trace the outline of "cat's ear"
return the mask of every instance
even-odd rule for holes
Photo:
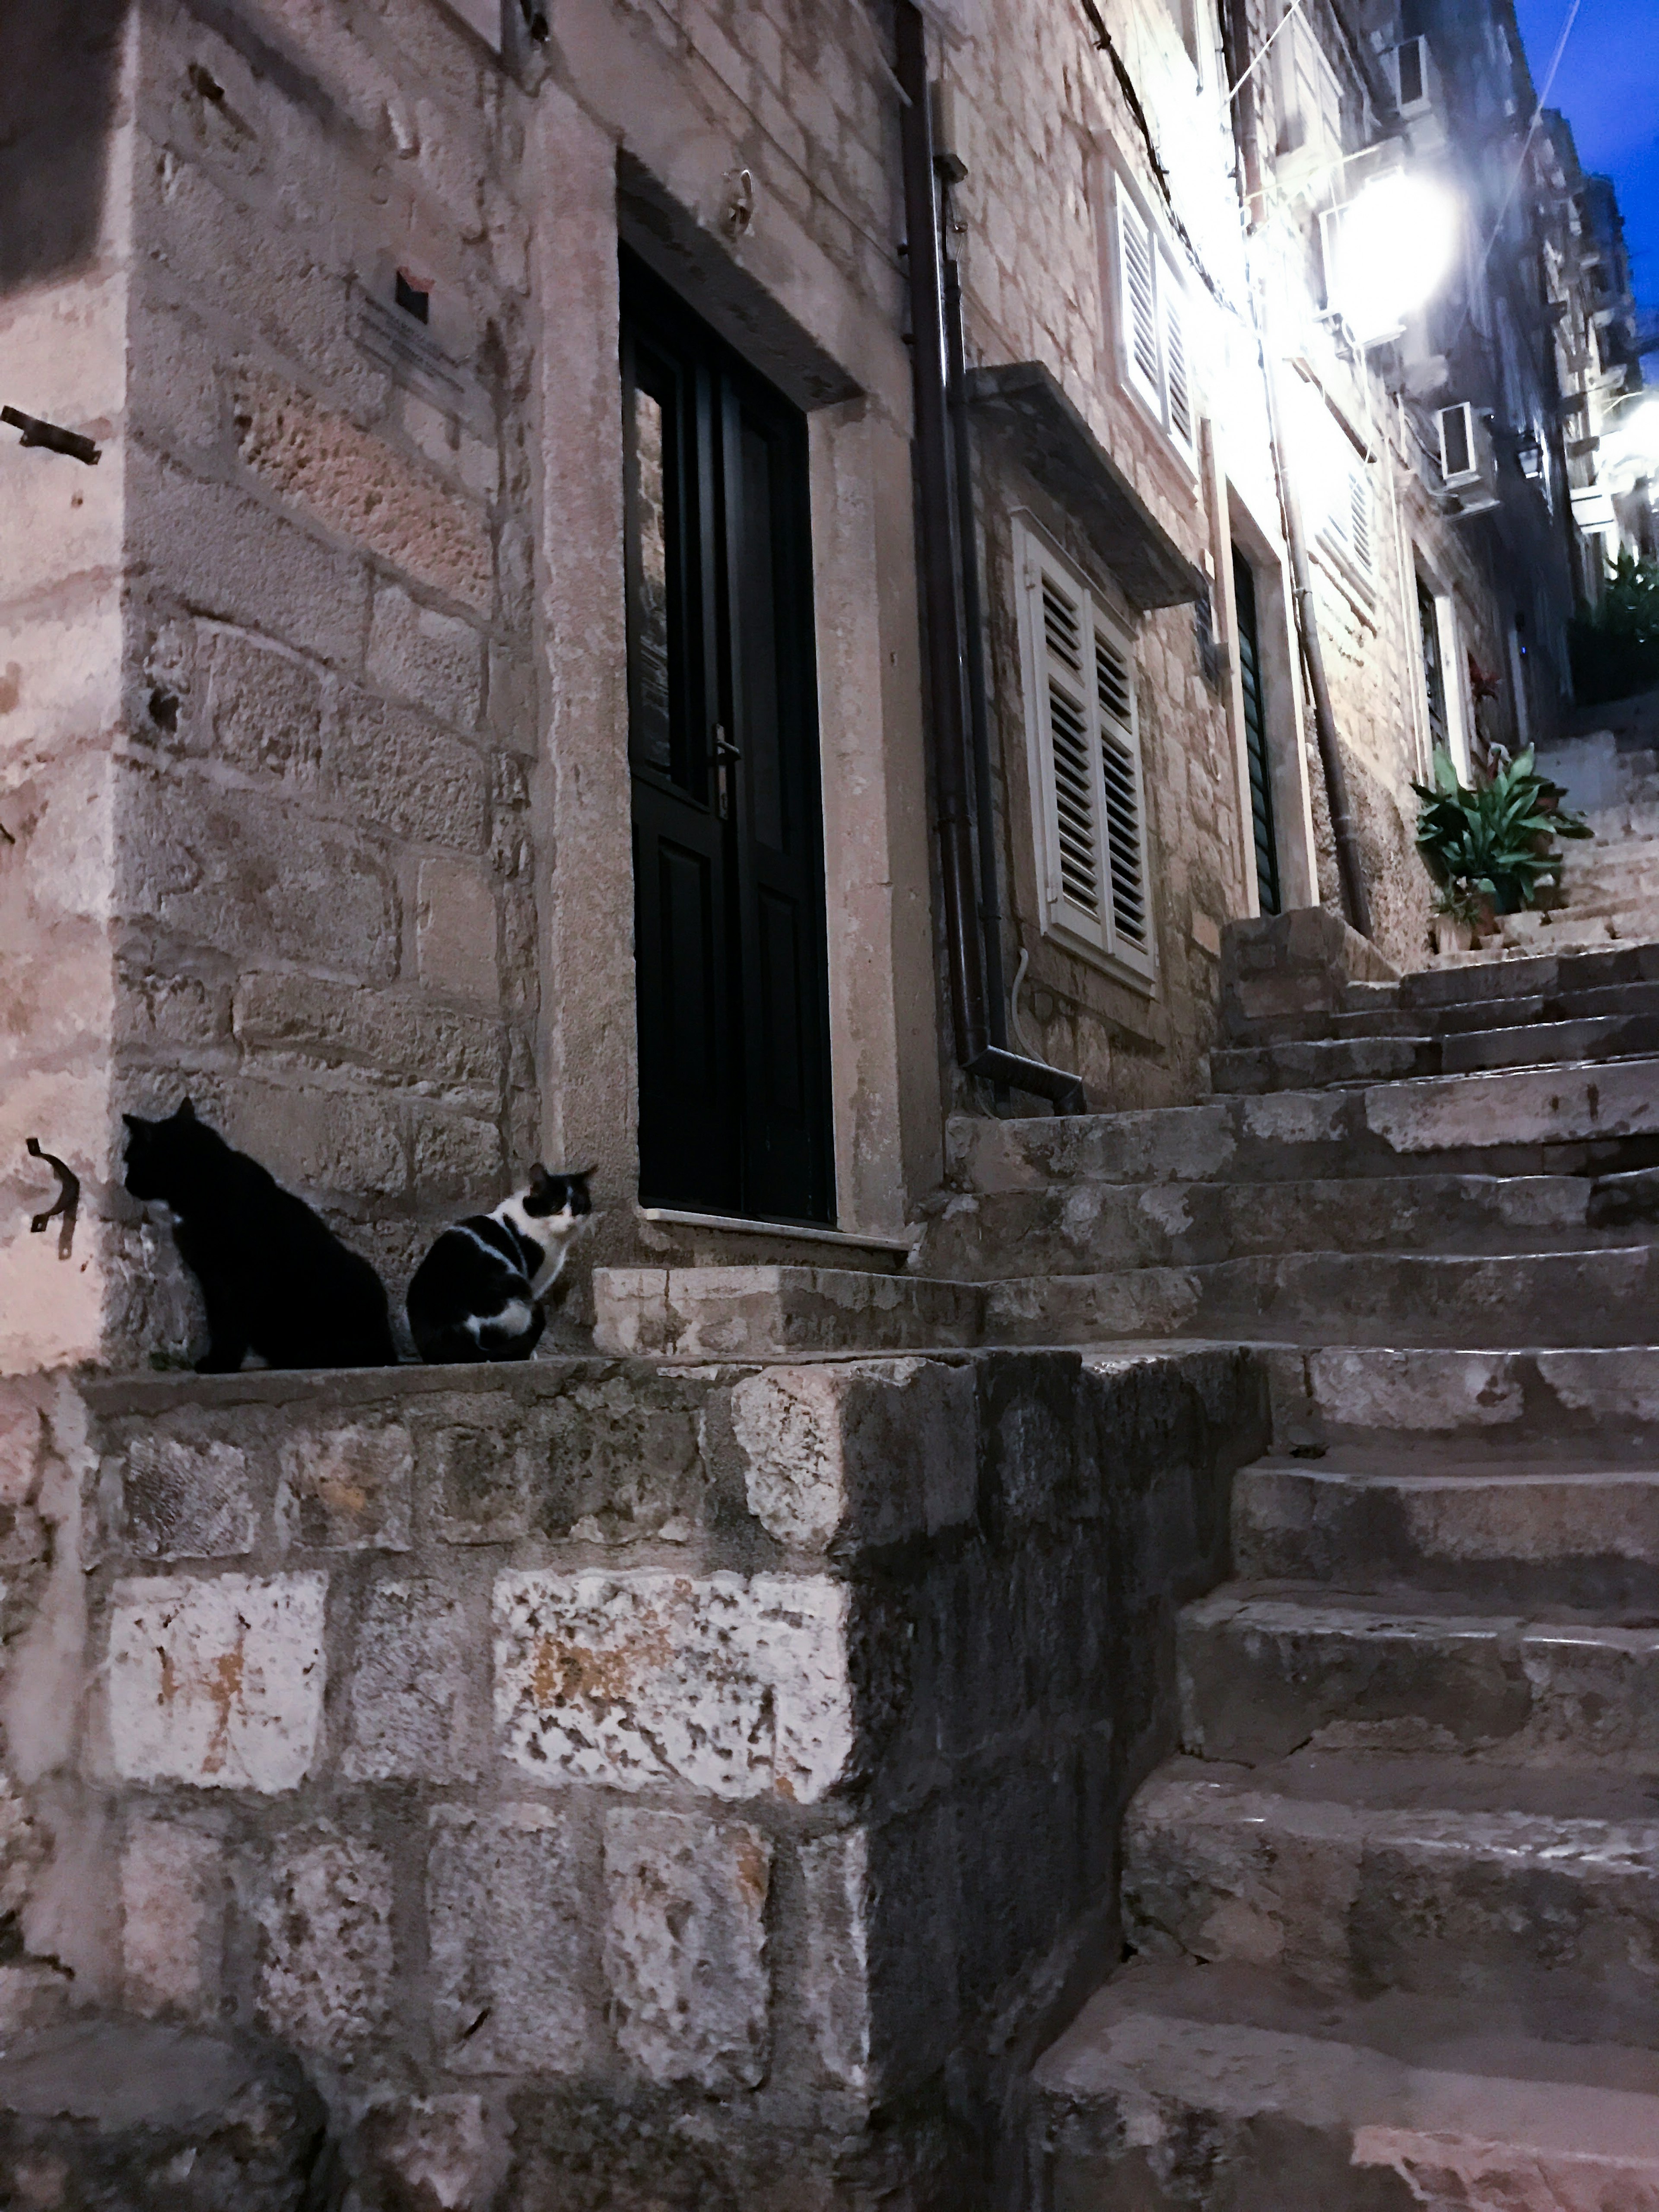
[[[186,1122],[193,1122],[198,1119],[191,1098],[187,1094],[176,1110],[173,1120]]]
[[[128,1129],[135,1133],[148,1127],[148,1123],[141,1117],[124,1112],[122,1117]]]
[[[580,1169],[568,1171],[567,1179],[570,1181],[584,1182],[596,1172],[598,1164],[594,1163]]]
[[[535,1162],[529,1170],[529,1184],[532,1188],[539,1188],[552,1180],[546,1167],[541,1162]]]

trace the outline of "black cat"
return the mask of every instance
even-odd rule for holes
[[[273,1368],[337,1368],[397,1364],[386,1291],[371,1263],[346,1248],[304,1201],[280,1188],[270,1173],[198,1120],[188,1097],[170,1118],[153,1121],[126,1114],[125,1185],[136,1198],[164,1201],[173,1211],[178,1251],[201,1284],[207,1310],[210,1346],[196,1369],[204,1374],[237,1371],[250,1349]]]
[[[544,1301],[556,1282],[580,1220],[592,1212],[586,1181],[592,1169],[555,1176],[537,1163],[526,1189],[507,1199],[490,1214],[471,1217],[445,1231],[428,1251],[410,1285],[406,1307],[411,1332],[423,1360],[434,1364],[526,1359],[531,1356],[546,1326]]]

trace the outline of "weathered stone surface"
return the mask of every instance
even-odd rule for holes
[[[125,1778],[275,1794],[297,1787],[311,1770],[320,1737],[325,1679],[323,1635],[327,1577],[309,1572],[261,1580],[240,1575],[121,1582],[114,1591],[109,1639],[109,1731],[115,1771]]]
[[[805,1804],[815,1802],[836,1783],[852,1754],[853,1729],[847,1648],[848,1591],[828,1579],[723,1573],[698,1578],[650,1571],[556,1573],[532,1571],[501,1574],[495,1584],[495,1717],[507,1756],[545,1783],[599,1782],[633,1790],[679,1779],[717,1796],[737,1798],[772,1792]]]
[[[211,721],[216,751],[233,766],[246,771],[276,773],[309,792],[317,788],[323,754],[323,686],[318,672],[310,664],[236,632],[222,632],[214,641]]]
[[[280,497],[308,511],[331,529],[477,612],[488,614],[494,599],[493,564],[487,527],[478,512],[425,470],[277,376],[245,369],[238,378],[233,400],[239,449],[245,465]]]
[[[141,1556],[164,1559],[230,1558],[251,1550],[257,1538],[259,1515],[250,1485],[246,1454],[239,1448],[216,1441],[196,1443],[175,1435],[136,1435],[127,1447],[121,1478],[126,1541]]]
[[[463,731],[476,727],[483,708],[484,647],[480,634],[471,624],[421,605],[396,586],[388,584],[375,592],[371,617],[366,672],[375,684]]]
[[[489,2202],[506,2160],[481,2098],[470,2095],[447,2095],[373,2105],[356,2130],[356,2154],[367,2176],[370,2201],[406,2212],[467,2212]]]
[[[575,1382],[546,1408],[544,1455],[534,1475],[537,1523],[550,1534],[618,1547],[647,1539],[685,1543],[703,1526],[708,1511],[710,1479],[702,1449],[701,1407],[693,1393],[660,1385],[644,1388],[631,1376],[616,1376],[594,1383]]]
[[[235,998],[235,1032],[249,1046],[304,1055],[331,1065],[361,1067],[368,1074],[387,1074],[426,1094],[451,1092],[486,1105],[495,1103],[503,1079],[504,1041],[498,1025],[439,1006],[419,995],[389,995],[312,976],[252,971],[239,978]]]
[[[595,1344],[608,1352],[689,1359],[769,1358],[782,1352],[896,1351],[979,1342],[981,1296],[975,1285],[834,1268],[743,1266],[696,1268],[600,1268],[594,1270]]]
[[[714,1826],[696,1817],[629,1808],[606,1816],[604,1851],[607,1905],[604,1956],[612,2029],[628,2061],[656,2082],[693,2081],[712,2092],[756,2087],[764,2075],[769,2047],[769,1990],[765,1960],[765,1911],[770,1877],[770,1844],[761,1832],[740,1823]]]
[[[914,1359],[775,1368],[742,1381],[732,1392],[733,1431],[747,1460],[747,1501],[763,1527],[781,1543],[821,1552],[840,1539],[862,1545],[878,1545],[959,1524],[973,1516],[977,1498],[977,1442],[973,1372]]]
[[[289,1549],[408,1549],[414,1448],[408,1428],[395,1423],[357,1424],[319,1433],[301,1433],[283,1448],[276,1510],[279,1534]]]
[[[580,1859],[569,1816],[545,1807],[515,1804],[489,1813],[442,1807],[433,1814],[427,1883],[435,2033],[451,2066],[460,2073],[491,2073],[516,2069],[560,2074],[580,2072],[590,2052],[591,2027],[583,1990],[592,1936]]]
[[[312,1843],[285,1839],[276,1845],[267,1887],[256,1910],[261,1933],[259,1988],[262,2013],[275,2032],[307,2050],[342,2053],[377,2036],[387,2016],[393,1967],[391,1870],[381,1852],[351,1840],[331,1838]]]
[[[428,988],[485,1006],[495,1006],[500,1001],[499,927],[495,894],[490,876],[482,868],[440,858],[423,859],[419,869],[416,918],[417,958],[421,980]]]
[[[486,842],[487,811],[484,765],[477,753],[410,711],[363,692],[343,694],[325,763],[325,784],[332,805],[347,806],[354,820],[381,824],[409,838],[477,852]]]
[[[439,1531],[450,1544],[489,1544],[509,1540],[525,1534],[529,1523],[528,1455],[520,1439],[508,1429],[459,1425],[438,1430],[427,1446],[431,1473],[433,1510]]]
[[[802,1845],[799,1856],[805,1896],[805,1946],[801,1973],[801,2000],[811,2042],[819,2063],[832,2079],[855,2091],[864,2091],[870,2081],[871,2036],[868,1946],[868,1837],[862,1827],[830,1835]]]
[[[477,1778],[487,1725],[482,1688],[483,1667],[468,1607],[459,1593],[433,1583],[377,1582],[368,1593],[357,1634],[343,1770],[352,1780],[457,1781]]]
[[[159,2026],[88,2022],[10,2042],[0,2061],[0,2167],[19,2212],[303,2212],[325,2134],[325,2107],[291,2056],[249,2043],[223,2041]]]
[[[175,1822],[141,1818],[131,1826],[121,1859],[122,1945],[125,1998],[129,2008],[142,2015],[173,2013],[191,2019],[211,2018],[218,2010],[225,1903],[223,1846],[215,1837]]]

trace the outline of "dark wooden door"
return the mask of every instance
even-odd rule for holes
[[[647,1204],[819,1224],[833,1219],[822,817],[812,634],[805,419],[629,255],[623,256],[623,337],[628,633],[640,1080],[641,1197]]]

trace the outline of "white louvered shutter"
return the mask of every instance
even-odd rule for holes
[[[1126,191],[1120,189],[1117,198],[1119,250],[1122,299],[1122,344],[1127,374],[1131,383],[1161,417],[1163,413],[1163,387],[1155,289],[1154,250],[1149,226]]]
[[[1106,617],[1080,578],[1037,537],[1017,522],[1017,550],[1024,584],[1028,746],[1036,830],[1042,930],[1085,951],[1114,960],[1148,980],[1153,972],[1144,803],[1129,640]]]
[[[1373,562],[1370,482],[1364,465],[1357,463],[1351,466],[1349,478],[1348,542],[1355,563],[1368,575],[1371,573]]]
[[[1195,448],[1194,419],[1187,340],[1186,303],[1182,289],[1166,267],[1159,270],[1159,297],[1164,328],[1164,351],[1167,392],[1167,418],[1170,436],[1190,461]]]
[[[1034,673],[1035,736],[1042,817],[1045,924],[1056,925],[1103,951],[1107,949],[1106,872],[1095,739],[1091,623],[1086,599],[1035,541],[1027,540],[1026,574]]]
[[[1129,643],[1109,629],[1097,609],[1093,623],[1099,753],[1109,881],[1109,950],[1120,961],[1149,976],[1152,969],[1145,806]]]

